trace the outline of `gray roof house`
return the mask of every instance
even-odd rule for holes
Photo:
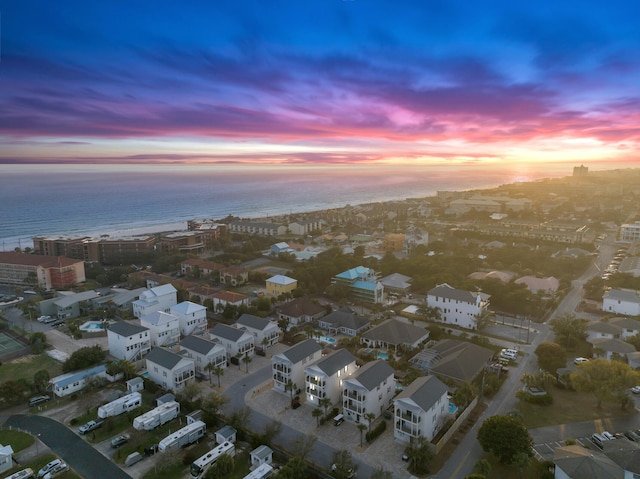
[[[241,315],[235,323],[235,327],[246,331],[254,336],[255,345],[263,348],[268,348],[279,342],[280,334],[280,329],[276,323],[269,318],[262,318],[246,313]]]
[[[289,382],[296,385],[296,388],[301,388],[305,381],[304,368],[320,359],[321,357],[322,346],[312,339],[307,339],[295,345],[282,353],[272,355],[272,373],[274,381],[274,390],[281,392],[285,392],[286,386]]]
[[[253,335],[243,330],[220,323],[219,323],[209,330],[211,340],[219,343],[225,347],[229,356],[242,356],[247,355],[253,357],[255,350],[255,341]]]
[[[424,376],[418,378],[396,396],[394,403],[394,438],[400,442],[409,442],[411,438],[424,437],[431,441],[436,435],[444,423],[448,414],[447,386],[434,376]]]
[[[442,340],[422,351],[412,358],[410,362],[420,369],[434,375],[444,380],[450,379],[459,382],[470,382],[481,373],[495,353],[491,350],[469,342],[450,339]]]
[[[605,357],[610,360],[613,354],[617,354],[621,356],[626,356],[627,354],[636,352],[635,347],[629,343],[619,339],[603,338],[598,338],[590,340],[590,342],[594,349],[594,356],[599,357]]]
[[[318,326],[322,329],[330,331],[328,332],[341,333],[353,337],[364,331],[370,327],[370,320],[362,316],[358,316],[350,310],[340,309],[318,319]]]
[[[601,452],[595,449],[587,449],[581,446],[575,445],[558,447],[554,450],[553,459],[556,469],[556,473],[555,477],[562,477],[572,479],[623,479],[625,476],[624,470],[611,459]]]
[[[163,348],[156,347],[151,350],[145,358],[148,372],[148,378],[166,390],[178,391],[184,388],[185,384],[195,378],[195,362],[191,359]]]
[[[319,406],[319,399],[327,397],[331,399],[332,404],[336,403],[340,397],[342,390],[341,385],[341,381],[356,370],[356,358],[346,349],[341,349],[313,364],[304,369],[305,379],[305,391],[309,402],[315,406]]]
[[[393,368],[383,360],[376,360],[363,365],[342,382],[343,394],[343,412],[345,419],[351,422],[369,424],[369,420],[365,415],[372,413],[376,418],[390,407],[394,396],[396,383]]]
[[[361,336],[361,342],[369,347],[378,348],[386,348],[390,347],[397,348],[399,345],[413,347],[418,347],[420,343],[429,338],[429,331],[424,328],[394,319],[390,319],[365,332]]]
[[[110,324],[107,330],[107,336],[109,351],[110,355],[115,358],[134,362],[142,359],[151,350],[151,336],[148,328],[128,321],[119,321]]]
[[[214,366],[220,366],[223,368],[227,367],[227,358],[226,349],[222,345],[207,339],[198,336],[188,335],[180,342],[181,354],[184,350],[184,355],[194,360],[196,368],[196,372],[200,374],[210,376],[210,373],[207,368],[210,363]]]
[[[380,281],[386,291],[391,291],[405,294],[410,289],[411,285],[412,278],[408,276],[397,273],[394,273],[384,277]]]

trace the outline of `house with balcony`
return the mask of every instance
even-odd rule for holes
[[[312,339],[307,339],[293,346],[282,353],[274,354],[271,359],[274,384],[273,389],[283,393],[287,392],[286,387],[290,380],[295,385],[294,389],[302,388],[305,381],[305,369],[308,365],[313,364],[321,358],[322,346]]]
[[[330,333],[338,334],[338,332],[347,336],[353,337],[367,330],[370,326],[370,320],[362,316],[358,316],[352,311],[348,309],[339,309],[324,316],[318,320],[318,327]]]
[[[444,283],[437,286],[429,291],[426,300],[427,306],[439,309],[442,323],[449,324],[472,330],[477,329],[477,324],[479,319],[488,314],[489,302],[490,296],[484,293],[461,290]]]
[[[351,296],[354,301],[359,301],[372,304],[383,302],[384,291],[384,287],[378,279],[376,273],[371,269],[363,266],[359,266],[338,274],[331,279],[332,284],[343,286],[349,289]]]
[[[151,340],[148,328],[140,325],[125,321],[119,321],[110,324],[107,330],[107,335],[109,351],[110,355],[118,359],[133,362],[141,360],[151,349]]]
[[[323,398],[330,398],[332,405],[341,402],[342,384],[345,379],[356,370],[356,358],[346,349],[341,349],[312,365],[305,368],[305,392],[309,403],[315,406],[319,406],[319,400]]]
[[[132,303],[133,309],[133,313],[136,318],[141,318],[141,317],[156,311],[169,312],[171,307],[177,305],[177,290],[170,284],[164,284],[147,290],[141,293],[138,300]]]
[[[184,352],[184,356],[194,360],[196,372],[205,376],[210,377],[211,373],[207,368],[208,365],[219,366],[223,368],[227,368],[227,353],[225,348],[219,344],[199,336],[188,335],[180,343],[180,353]]]
[[[444,423],[448,414],[448,393],[447,386],[434,376],[424,376],[418,378],[396,396],[394,403],[394,438],[400,442],[408,442],[413,438],[424,437],[430,442],[434,438]]]
[[[374,419],[380,416],[392,403],[395,392],[396,382],[394,376],[394,371],[389,364],[381,360],[377,360],[368,363],[358,369],[343,381],[342,405],[344,417],[347,421],[369,425],[370,421],[365,415],[374,413]]]
[[[638,291],[626,289],[610,289],[603,295],[603,311],[618,314],[632,316],[640,316],[640,292]]]
[[[262,318],[246,313],[241,315],[235,323],[235,327],[245,331],[254,336],[254,345],[263,349],[266,349],[278,343],[280,336],[280,329],[276,323],[270,319]]]
[[[228,358],[235,357],[253,357],[255,350],[255,340],[253,335],[243,330],[220,323],[219,323],[209,330],[210,339],[215,342],[223,346],[227,352]]]
[[[182,390],[186,384],[194,379],[195,375],[195,361],[192,359],[160,347],[155,347],[149,352],[145,358],[148,375],[148,379],[152,381],[164,389],[176,392]]]
[[[237,266],[229,266],[219,271],[219,283],[229,286],[235,287],[248,283],[249,273],[247,269]]]
[[[197,335],[205,333],[207,328],[207,307],[189,301],[185,301],[171,307],[170,313],[178,318],[180,333],[184,336],[193,335]]]
[[[175,345],[180,340],[180,333],[179,318],[172,314],[160,311],[156,311],[140,317],[140,322],[141,326],[148,328],[150,335],[152,347],[167,346]]]

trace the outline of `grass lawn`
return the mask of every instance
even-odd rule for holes
[[[34,443],[35,438],[29,434],[19,431],[4,429],[0,430],[0,444],[6,445],[10,445],[15,453],[19,452],[25,449]]]
[[[37,355],[29,355],[3,364],[3,376],[12,380],[25,379],[31,382],[35,373],[40,370],[47,370],[51,378],[62,374],[61,364],[44,353]]]
[[[33,460],[11,469],[6,472],[8,476],[9,475],[27,468],[31,468],[35,474],[46,464],[51,461],[58,457],[53,454],[45,454],[47,455],[42,455],[37,458]],[[71,470],[69,470],[55,477],[58,479],[81,479],[80,476]]]
[[[553,396],[553,404],[546,406],[535,405],[520,401],[517,408],[522,414],[525,424],[529,429],[553,425],[607,418],[631,414],[629,410],[622,410],[616,403],[603,403],[602,409],[596,409],[596,397],[590,394],[552,387],[550,391]]]

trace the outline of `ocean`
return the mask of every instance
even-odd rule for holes
[[[538,170],[529,167],[485,168],[472,166],[444,166],[394,167],[385,165],[349,166],[308,166],[148,165],[0,165],[0,246],[4,252],[19,247],[33,247],[32,237],[44,235],[124,235],[186,229],[187,220],[197,218],[221,219],[228,215],[261,219],[280,214],[314,211],[365,203],[432,196],[439,190],[466,190],[492,187],[513,182],[572,175],[571,166],[563,165],[551,174],[548,167]]]

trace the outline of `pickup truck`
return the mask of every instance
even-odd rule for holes
[[[79,427],[78,432],[83,435],[96,429],[102,426],[103,421],[101,420],[92,420]]]

